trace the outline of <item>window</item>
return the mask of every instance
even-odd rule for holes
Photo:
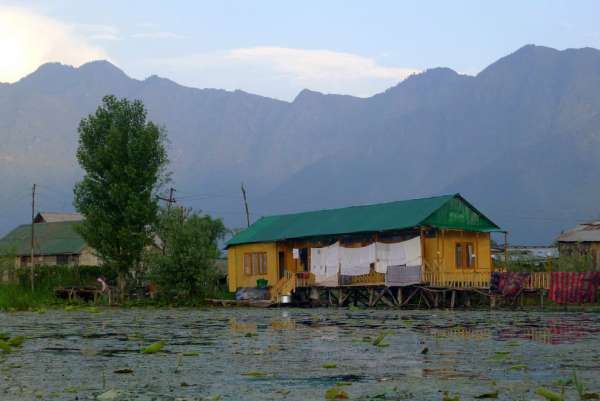
[[[65,266],[69,264],[69,255],[57,255],[56,258],[56,264],[60,266]]]
[[[263,275],[267,274],[267,256],[266,252],[255,252],[251,253],[244,253],[244,274],[249,275]]]
[[[455,264],[457,268],[473,268],[475,264],[475,259],[474,248],[473,243],[466,242],[464,243],[455,243]]]
[[[28,256],[21,256],[21,258],[20,262],[21,266],[28,266],[30,263],[30,257]]]
[[[457,268],[462,268],[463,266],[463,257],[462,244],[460,243],[456,243],[455,248],[455,264]]]

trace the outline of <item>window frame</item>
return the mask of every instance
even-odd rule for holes
[[[257,276],[266,275],[268,271],[267,252],[246,252],[243,256],[243,271],[245,275],[250,276]]]
[[[466,242],[456,242],[454,249],[454,255],[455,267],[458,269],[474,269],[476,265],[476,261],[475,246],[473,242],[468,241]]]

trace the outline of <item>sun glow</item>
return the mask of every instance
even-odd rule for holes
[[[106,57],[105,52],[89,44],[68,25],[53,19],[35,14],[25,9],[0,7],[0,82],[13,82],[32,72],[41,64],[52,61],[59,61],[67,64],[78,65],[87,61]]]

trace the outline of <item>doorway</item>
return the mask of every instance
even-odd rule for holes
[[[285,275],[285,254],[283,251],[279,251],[281,252],[278,252],[278,259],[279,275],[279,279],[282,279]]]

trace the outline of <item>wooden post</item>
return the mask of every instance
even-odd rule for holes
[[[544,308],[544,296],[545,291],[544,289],[540,289],[540,304],[542,311]]]
[[[34,257],[35,235],[35,225],[34,221],[35,217],[35,200],[36,184],[33,184],[32,191],[32,195],[31,218],[31,235],[30,258],[30,277],[31,291],[34,292],[34,272],[35,268]]]
[[[246,190],[243,183],[241,185],[241,190],[242,192],[245,209],[246,218],[248,227],[250,226],[250,222],[249,211],[247,200]]]
[[[399,287],[397,297],[399,305],[402,306],[403,302],[403,300],[402,287]]]
[[[456,295],[456,290],[452,290],[451,297],[451,309],[454,309],[455,305]]]

